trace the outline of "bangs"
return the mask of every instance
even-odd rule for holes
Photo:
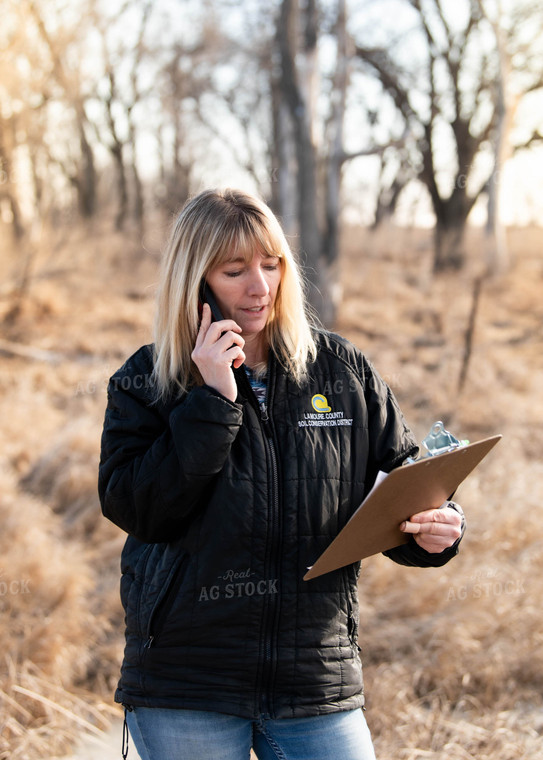
[[[228,220],[218,237],[222,238],[214,253],[210,258],[208,270],[229,261],[241,259],[246,263],[250,262],[255,252],[264,257],[283,258],[284,253],[281,239],[276,237],[273,230],[268,229],[267,219],[262,220],[255,215],[240,214],[235,220]]]

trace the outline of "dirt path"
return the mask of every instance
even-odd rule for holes
[[[87,736],[76,749],[73,754],[62,760],[121,760],[122,733],[123,723],[121,720],[115,722],[110,730],[101,737]],[[138,760],[139,757],[131,741],[130,746],[128,760]]]

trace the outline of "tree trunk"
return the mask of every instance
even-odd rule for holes
[[[345,0],[338,0],[336,27],[337,52],[336,67],[331,98],[331,113],[329,125],[329,156],[326,168],[325,227],[323,245],[323,255],[329,263],[335,262],[339,254],[339,232],[341,176],[343,152],[343,130],[346,102],[346,95],[348,75],[348,63],[346,17],[346,7]]]
[[[323,256],[323,240],[318,219],[317,166],[316,150],[312,137],[311,94],[313,90],[313,81],[311,67],[316,65],[315,47],[316,39],[313,33],[316,28],[314,3],[308,2],[303,54],[298,56],[298,45],[297,22],[299,18],[299,8],[296,0],[283,0],[279,20],[277,37],[281,56],[280,86],[283,97],[288,105],[293,128],[297,168],[297,196],[299,244],[303,271],[309,286],[308,298],[312,307],[324,324],[331,324],[335,317],[333,301],[331,297],[333,274]],[[303,80],[308,91],[304,92],[300,84],[301,77],[296,62],[303,59]]]
[[[138,227],[138,232],[141,238],[144,233],[144,206],[143,185],[139,173],[137,162],[136,135],[136,130],[132,118],[132,111],[130,108],[127,114],[129,136],[128,141],[131,153],[130,174],[131,173],[134,192],[133,215],[135,221]]]
[[[183,130],[181,118],[181,113],[177,110],[175,116],[175,124],[173,146],[173,173],[170,179],[169,197],[173,199],[176,208],[181,207],[187,199],[190,193],[190,169],[182,158],[183,138]]]
[[[15,186],[13,174],[13,168],[11,159],[15,130],[15,126],[12,119],[0,122],[0,168],[2,172],[2,176],[5,181],[0,184],[0,200],[5,200],[9,206],[11,214],[11,224],[14,238],[16,242],[20,241],[24,235],[25,231],[23,225],[17,196],[15,190]]]
[[[134,189],[134,218],[137,225],[140,238],[143,237],[145,226],[145,211],[144,202],[143,187],[135,159],[134,157],[131,166],[131,171]]]
[[[374,214],[374,219],[371,225],[372,231],[375,231],[385,223],[390,223],[396,211],[399,199],[402,192],[408,183],[411,177],[408,160],[403,156],[396,175],[388,188],[383,184],[386,167],[385,157],[381,154],[380,174],[378,184],[378,189]]]
[[[293,133],[289,110],[281,91],[277,77],[272,75],[271,91],[272,95],[272,143],[271,207],[281,220],[283,228],[288,237],[296,234],[298,213],[297,204],[296,179],[296,159]]]
[[[78,179],[74,182],[78,192],[78,204],[81,215],[85,218],[89,218],[94,215],[96,208],[96,174],[94,162],[94,155],[85,133],[84,124],[78,109],[78,125],[81,153],[81,163]]]
[[[465,226],[465,221],[446,220],[437,220],[434,235],[435,244],[434,263],[434,272],[438,273],[447,270],[459,270],[463,267],[465,260],[464,238]]]
[[[38,165],[40,152],[37,145],[33,145],[29,151],[29,158],[32,181],[32,185],[34,200],[35,218],[40,219],[43,217],[43,196],[44,184],[42,176],[40,175],[39,164]]]
[[[123,144],[116,140],[110,150],[116,166],[117,174],[118,206],[115,221],[115,228],[118,232],[123,230],[126,218],[128,206],[128,194],[126,174],[123,153]]]
[[[104,102],[111,141],[108,146],[115,166],[116,172],[118,203],[114,226],[116,231],[122,231],[125,223],[128,209],[128,193],[124,153],[124,143],[119,134],[113,111],[114,102],[117,97],[117,90],[116,77],[111,64],[108,59],[108,65],[107,72],[109,84],[109,93]]]
[[[421,151],[423,158],[423,168],[420,177],[426,186],[429,192],[436,221],[434,231],[434,256],[433,269],[436,273],[448,270],[458,270],[462,268],[465,262],[464,234],[468,216],[475,199],[467,196],[465,176],[460,174],[461,168],[467,165],[467,160],[461,160],[464,154],[469,156],[467,148],[463,145],[463,154],[460,150],[461,142],[458,136],[459,125],[455,125],[455,137],[459,152],[459,167],[451,195],[444,199],[440,194],[436,179],[437,174],[435,166],[431,135],[432,125],[428,122],[425,126],[425,140],[422,144]]]
[[[96,207],[96,175],[93,152],[86,135],[85,128],[87,121],[83,99],[79,91],[74,91],[73,87],[70,82],[70,78],[66,74],[65,67],[62,57],[48,33],[38,8],[32,1],[29,5],[29,9],[38,27],[41,36],[49,50],[53,66],[54,77],[64,90],[68,101],[73,106],[76,116],[76,122],[81,154],[81,163],[77,176],[70,176],[70,181],[76,188],[78,195],[78,204],[81,215],[85,218],[93,217]]]
[[[519,97],[512,103],[507,104],[507,89],[509,81],[511,64],[510,57],[506,51],[499,20],[492,24],[496,39],[499,64],[499,71],[496,81],[497,96],[496,101],[496,122],[494,138],[494,164],[492,173],[488,183],[488,198],[487,221],[485,228],[486,246],[486,258],[488,273],[497,274],[507,271],[510,265],[510,257],[507,244],[504,226],[500,217],[499,201],[501,180],[504,165],[511,154],[509,135],[512,128],[515,113],[519,102]]]

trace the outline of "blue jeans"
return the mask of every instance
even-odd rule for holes
[[[251,747],[259,760],[375,760],[371,737],[362,710],[358,709],[305,718],[265,719],[252,720],[214,712],[176,709],[136,707],[126,714],[129,731],[142,760],[249,760]]]

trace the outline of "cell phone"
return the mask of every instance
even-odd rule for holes
[[[210,307],[213,321],[222,321],[224,318],[220,310],[212,290],[204,279],[201,283],[199,294],[199,310],[201,315],[201,313],[204,303],[208,303]]]
[[[203,308],[203,304],[207,302],[211,310],[212,321],[222,321],[224,318],[220,310],[214,295],[211,289],[204,278],[200,285],[198,305],[199,314],[201,319]],[[237,344],[233,343],[231,348]],[[221,336],[225,333],[223,332]]]

